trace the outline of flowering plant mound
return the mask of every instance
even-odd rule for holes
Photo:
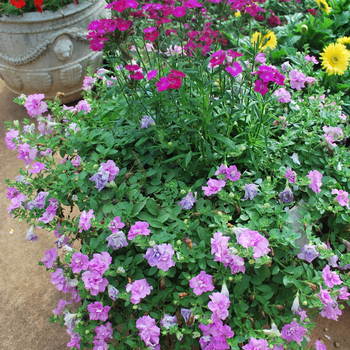
[[[28,241],[40,240],[39,228],[55,234],[56,246],[47,251],[41,262],[51,274],[51,281],[57,289],[68,295],[55,309],[52,321],[64,323],[71,338],[68,347],[80,349],[156,349],[173,344],[176,350],[200,346],[203,350],[218,349],[299,349],[306,346],[308,333],[314,326],[314,314],[337,320],[348,297],[350,259],[349,226],[349,154],[347,140],[349,126],[342,107],[341,94],[326,96],[313,68],[316,57],[305,51],[280,64],[273,57],[275,44],[264,28],[256,27],[257,35],[228,43],[224,31],[230,23],[220,15],[230,12],[232,20],[238,7],[246,21],[257,4],[250,2],[214,3],[191,1],[175,5],[171,0],[163,4],[120,0],[110,3],[112,18],[91,22],[88,37],[94,50],[104,49],[108,65],[84,80],[85,99],[73,107],[60,106],[58,101],[44,103],[42,95],[21,96],[17,99],[38,122],[37,131],[28,119],[23,126],[8,123],[7,144],[27,165],[12,182],[8,181],[9,213],[31,225],[26,237]],[[79,303],[78,312],[70,313],[69,305]],[[58,249],[63,249],[63,258],[58,258]],[[211,16],[220,19],[214,25]]]
[[[10,0],[6,1],[6,0],[0,3],[0,16],[3,15],[7,16],[12,14],[15,15],[20,15],[24,13],[31,12],[36,12],[36,11],[41,13],[46,10],[51,11],[56,11],[66,5],[73,3],[77,5],[79,2],[79,0]]]

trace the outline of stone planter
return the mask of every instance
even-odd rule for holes
[[[88,66],[95,70],[102,61],[102,53],[89,50],[89,44],[86,38],[87,28],[90,22],[106,15],[105,0],[96,0],[92,2],[84,1],[77,5],[71,4],[62,9],[55,12],[47,11],[43,13],[26,13],[22,16],[0,17],[0,76],[5,82],[8,88],[17,94],[25,94],[44,93],[47,99],[54,99],[57,92],[62,92],[66,95],[60,98],[65,103],[78,99],[81,95],[83,80]]]

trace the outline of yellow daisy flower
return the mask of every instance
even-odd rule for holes
[[[327,74],[332,75],[336,74],[343,75],[345,70],[346,70],[349,62],[350,57],[350,53],[346,49],[344,45],[340,43],[332,43],[324,48],[324,52],[320,54],[322,61],[322,65],[323,69],[326,69]]]
[[[328,14],[332,11],[332,9],[328,4],[326,1],[327,0],[315,0],[320,9]]]
[[[343,36],[345,37],[339,38],[338,37],[337,42],[343,44],[346,48],[346,49],[350,51],[350,37],[349,37]]]
[[[238,18],[240,15],[241,17],[241,12],[240,11],[236,11],[235,13],[235,17]]]
[[[277,45],[277,38],[273,31],[268,31],[266,35],[262,37],[262,33],[258,32],[255,32],[252,36],[251,41],[254,46],[259,42],[259,51],[264,51],[269,48],[269,49],[273,50]]]

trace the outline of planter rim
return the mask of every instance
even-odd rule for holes
[[[68,5],[61,9],[63,11],[58,10],[54,12],[50,11],[44,11],[43,13],[37,12],[30,12],[26,13],[21,16],[11,15],[7,17],[1,17],[0,22],[8,24],[12,23],[17,25],[35,23],[50,21],[55,20],[63,19],[69,16],[74,15],[78,13],[83,11],[101,0],[85,0],[77,5],[73,3]]]

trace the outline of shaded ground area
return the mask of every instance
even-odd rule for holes
[[[7,120],[17,120],[21,121],[25,118],[30,118],[23,107],[13,103],[14,94],[5,87],[4,83],[0,79],[0,198],[0,297],[0,350],[67,350],[66,344],[70,339],[64,328],[62,328],[57,324],[49,324],[49,318],[59,299],[63,298],[64,294],[56,290],[50,282],[50,275],[44,267],[38,266],[38,261],[42,259],[46,250],[51,249],[55,240],[53,234],[42,231],[35,231],[39,238],[37,242],[25,242],[25,236],[28,229],[28,224],[19,222],[8,215],[6,208],[10,205],[10,201],[6,199],[6,187],[4,182],[6,178],[12,179],[18,175],[18,169],[25,166],[23,161],[17,159],[17,152],[7,149],[4,140],[6,130],[3,123]],[[314,344],[316,339],[322,339],[328,350],[350,350],[350,308],[347,307],[337,322],[318,317],[318,326],[311,336],[310,346]],[[11,227],[15,233],[10,234]],[[335,346],[336,341],[339,346]]]

